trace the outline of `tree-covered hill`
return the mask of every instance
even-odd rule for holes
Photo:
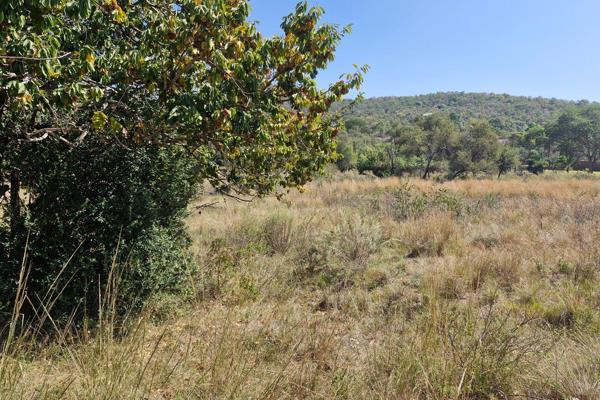
[[[502,132],[511,132],[522,131],[535,123],[542,124],[547,122],[569,106],[579,104],[577,102],[537,97],[523,97],[499,94],[454,92],[444,92],[417,96],[369,98],[365,100],[346,113],[345,117],[349,133],[364,134],[381,134],[387,132],[396,123],[405,120],[410,120],[419,115],[430,113],[446,113],[462,125],[471,118],[488,120],[493,127]]]
[[[369,99],[343,110],[346,130],[339,138],[338,151],[342,156],[337,165],[341,170],[356,169],[361,172],[370,171],[377,175],[419,174],[425,179],[433,172],[441,172],[448,178],[452,179],[470,174],[501,174],[526,166],[528,171],[536,174],[541,173],[547,168],[600,170],[600,103],[578,102],[553,99],[522,97],[499,94],[449,92],[409,97],[390,97]]]

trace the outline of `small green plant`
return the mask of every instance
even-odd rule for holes
[[[456,216],[462,216],[467,210],[467,206],[464,199],[461,195],[457,193],[444,188],[440,188],[434,192],[429,201],[431,207],[439,208],[444,211],[447,211]]]
[[[177,230],[155,227],[150,230],[147,238],[141,240],[139,245],[135,247],[122,275],[121,302],[130,312],[143,307],[146,300],[157,294],[177,296],[182,299],[191,298],[194,294],[194,279],[198,272],[198,265],[188,251],[190,240],[181,227]]]
[[[567,275],[571,274],[573,268],[571,264],[571,263],[566,260],[561,258],[558,262],[557,269],[558,267],[558,272],[562,274]]]
[[[566,304],[554,304],[546,307],[543,311],[542,317],[549,325],[555,328],[571,328],[575,325],[576,319],[575,311],[570,305]]]
[[[448,212],[458,217],[474,211],[473,207],[466,202],[463,196],[458,193],[445,188],[439,188],[432,192],[424,192],[413,186],[408,183],[403,183],[400,187],[392,190],[393,206],[393,212],[396,219],[402,221],[402,220],[419,218],[427,212],[436,211],[443,211]]]
[[[427,210],[429,201],[427,195],[407,183],[403,183],[400,187],[391,192],[394,200],[394,214],[397,219],[402,220],[410,218],[416,218],[422,215]]]

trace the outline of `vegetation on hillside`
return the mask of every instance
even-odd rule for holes
[[[450,116],[461,125],[472,119],[481,119],[489,121],[494,128],[501,132],[516,132],[525,130],[534,123],[542,124],[551,120],[559,113],[565,109],[578,103],[564,100],[515,96],[504,94],[470,93],[458,92],[442,92],[433,94],[399,97],[384,97],[367,99],[345,114],[348,131],[353,134],[383,135],[399,122],[408,122],[419,116],[429,113],[443,113]],[[583,101],[578,104],[588,104]]]
[[[473,118],[464,120],[470,113],[462,114],[439,112],[428,112],[414,116],[394,117],[388,116],[384,123],[377,123],[378,129],[387,129],[376,133],[368,122],[371,117],[360,118],[361,111],[346,115],[346,131],[340,138],[338,149],[340,156],[337,165],[341,171],[356,169],[360,172],[370,171],[378,176],[387,176],[408,174],[421,176],[426,179],[434,172],[446,179],[454,179],[470,175],[489,175],[495,173],[499,176],[510,171],[526,171],[536,174],[543,173],[545,169],[586,169],[591,172],[600,169],[600,104],[581,102],[577,104],[562,102],[553,117],[541,118],[532,110],[525,114],[530,122],[521,131],[507,131],[495,126],[494,119]],[[499,113],[507,113],[506,109],[501,107],[494,110]],[[359,108],[374,101],[366,100]],[[509,121],[516,122],[514,114]],[[534,99],[526,99],[534,104]]]

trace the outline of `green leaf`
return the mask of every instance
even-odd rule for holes
[[[122,132],[124,128],[122,124],[117,120],[115,118],[111,117],[110,120],[110,128],[113,133],[120,133]]]
[[[92,125],[95,130],[101,130],[105,127],[108,120],[108,116],[104,113],[100,111],[95,111],[92,117]]]
[[[26,87],[25,83],[18,81],[11,81],[7,84],[7,88],[11,96],[23,95],[26,91]]]

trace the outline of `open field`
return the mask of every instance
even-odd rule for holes
[[[37,350],[18,340],[0,357],[0,399],[18,399],[312,399],[600,399],[600,179],[587,177],[509,178],[502,180],[468,180],[439,184],[417,180],[374,179],[350,175],[311,184],[304,193],[292,192],[281,201],[270,198],[248,205],[227,201],[189,218],[194,251],[202,268],[193,281],[191,301],[165,297],[154,299],[144,317],[132,321],[129,334],[114,340],[110,320],[88,337],[87,330],[62,335],[58,343]],[[206,196],[201,203],[219,200]]]

